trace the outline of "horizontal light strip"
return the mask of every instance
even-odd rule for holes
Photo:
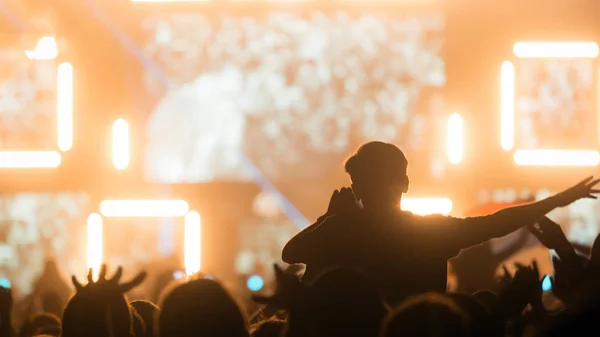
[[[62,158],[57,151],[0,151],[0,168],[57,168],[61,163]]]
[[[441,214],[445,215],[449,214],[452,210],[453,206],[452,200],[448,198],[403,198],[401,201],[401,208],[402,210],[411,212],[418,215],[422,215]]]
[[[107,217],[173,217],[184,216],[189,210],[189,206],[187,202],[182,200],[106,200],[101,202],[100,207],[100,212]]]
[[[600,152],[593,150],[517,150],[514,154],[514,160],[517,165],[524,166],[597,166],[600,162]]]
[[[520,42],[514,44],[513,49],[514,55],[520,58],[597,58],[599,53],[599,48],[597,44],[593,42]]]

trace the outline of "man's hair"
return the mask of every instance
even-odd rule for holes
[[[345,170],[349,175],[353,182],[366,180],[381,173],[387,174],[389,172],[398,172],[398,170],[402,170],[406,173],[408,162],[403,152],[395,145],[378,141],[374,141],[363,144],[359,147],[356,152],[347,159],[344,166]]]

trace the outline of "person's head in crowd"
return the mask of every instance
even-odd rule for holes
[[[282,337],[284,332],[285,324],[285,320],[275,319],[269,319],[251,327],[251,337]]]
[[[309,292],[310,300],[307,309],[313,318],[308,320],[314,334],[328,337],[356,335],[365,336],[377,336],[381,322],[387,313],[387,308],[382,298],[382,294],[374,282],[367,276],[357,271],[349,269],[331,269],[323,273],[310,285]]]
[[[54,315],[49,313],[41,314],[35,316],[30,320],[24,323],[21,327],[19,334],[20,337],[29,337],[38,335],[42,334],[46,334],[55,336],[59,336],[61,332],[61,323],[60,318]]]
[[[409,181],[407,174],[407,170],[408,162],[404,154],[399,148],[392,144],[375,141],[363,144],[355,153],[346,160],[345,165],[345,170],[349,175],[352,182],[352,189],[357,199],[361,201],[365,209],[397,209],[403,194],[408,191]]]
[[[439,337],[450,336],[455,337],[470,336],[468,315],[463,311],[459,307],[454,301],[445,295],[433,293],[428,293],[411,298],[393,310],[383,322],[381,328],[380,337]]]
[[[198,278],[178,284],[165,296],[160,306],[161,310],[158,321],[158,328],[159,336],[164,337],[176,336],[181,337],[209,336],[249,337],[246,319],[240,307],[227,290],[217,281],[204,278]]]
[[[155,336],[154,331],[155,322],[155,318],[159,316],[160,310],[155,304],[149,301],[137,300],[130,302],[130,306],[133,307],[140,316],[145,324],[145,336],[150,337]]]
[[[99,336],[130,337],[134,336],[132,312],[124,293],[139,285],[146,277],[146,273],[140,273],[130,282],[120,282],[123,271],[120,267],[111,279],[106,279],[106,265],[100,269],[97,283],[92,281],[92,270],[88,275],[88,284],[83,286],[73,277],[73,282],[77,290],[75,294],[69,301],[64,311],[62,323],[62,337],[92,337]]]

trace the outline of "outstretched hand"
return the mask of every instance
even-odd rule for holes
[[[557,251],[572,250],[573,248],[568,240],[565,235],[560,225],[556,223],[547,217],[542,217],[536,224],[528,226],[529,231],[547,248],[557,250]]]
[[[328,215],[337,215],[345,213],[354,211],[360,209],[355,196],[351,188],[345,187],[339,190],[335,190],[332,195],[329,204],[327,212]]]
[[[118,289],[121,293],[125,293],[141,284],[145,279],[147,275],[145,272],[140,272],[129,282],[120,283],[123,272],[122,267],[119,267],[111,279],[106,279],[107,269],[106,265],[102,265],[98,277],[98,281],[93,282],[93,270],[90,268],[88,272],[87,279],[88,283],[85,287],[79,282],[75,276],[72,276],[72,282],[78,292],[82,291],[82,290],[91,286],[106,287],[114,288]]]
[[[600,182],[600,179],[595,179],[592,175],[584,180],[577,184],[557,194],[553,197],[558,207],[562,207],[567,206],[576,201],[580,199],[597,199],[596,194],[600,193],[600,189],[595,189],[596,185]]]

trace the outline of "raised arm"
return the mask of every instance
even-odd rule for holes
[[[453,236],[457,241],[461,248],[467,248],[471,246],[476,245],[494,238],[498,238],[507,235],[516,230],[522,227],[534,224],[541,218],[554,209],[560,207],[566,206],[580,199],[589,198],[596,199],[595,194],[600,192],[593,188],[600,180],[593,180],[593,177],[589,177],[576,185],[546,199],[528,204],[506,208],[488,216],[468,218],[464,219],[456,219],[455,226],[451,229],[455,232]]]
[[[291,239],[284,247],[282,253],[282,260],[287,263],[291,264],[298,263],[307,263],[307,259],[313,250],[318,248],[319,242],[322,242],[323,233],[327,231],[328,224],[326,222],[328,218],[332,216],[355,211],[359,208],[351,188],[345,188],[334,191],[331,197],[328,208],[327,213],[321,216],[315,223],[301,231]]]

